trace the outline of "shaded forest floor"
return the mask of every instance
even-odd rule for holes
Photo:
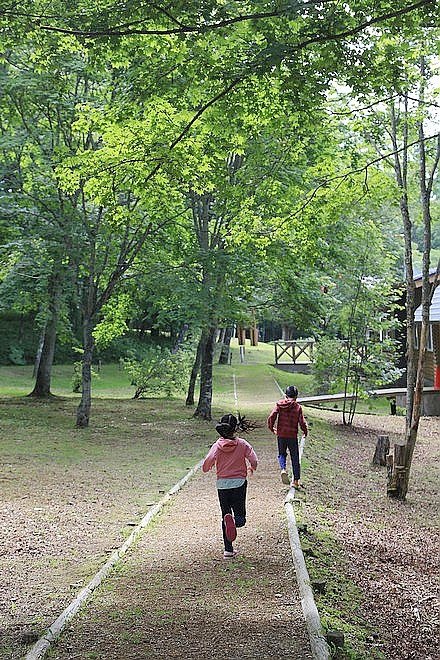
[[[314,549],[316,556],[306,558],[311,579],[326,581],[327,594],[316,596],[317,604],[324,624],[344,630],[349,637],[365,640],[365,651],[352,657],[423,660],[438,659],[438,642],[440,630],[440,491],[440,418],[423,418],[414,457],[407,503],[401,503],[386,497],[386,468],[374,467],[371,463],[378,435],[389,434],[392,443],[400,437],[404,429],[404,417],[360,415],[355,418],[355,427],[351,429],[341,425],[341,414],[321,411],[316,421],[305,452],[307,495],[297,516],[309,525],[302,545]],[[349,612],[351,607],[352,617],[340,617],[338,612]]]

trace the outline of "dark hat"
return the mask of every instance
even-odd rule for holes
[[[298,395],[298,390],[296,386],[292,385],[291,385],[287,387],[285,391],[286,396],[290,398],[296,398]]]

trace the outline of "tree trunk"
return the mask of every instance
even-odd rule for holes
[[[416,377],[416,370],[414,336],[415,287],[413,270],[412,249],[412,223],[409,208],[407,187],[408,163],[408,98],[404,96],[404,110],[402,114],[403,131],[402,148],[400,148],[398,137],[398,117],[393,101],[390,106],[391,135],[394,152],[394,169],[396,181],[400,190],[400,197],[399,201],[404,233],[405,251],[406,309],[406,341],[407,373],[406,420],[406,430],[410,430],[413,406],[414,388]]]
[[[250,340],[251,346],[258,346],[258,335],[259,337],[258,327],[256,323],[256,320],[255,309],[252,309],[252,325],[250,329]]]
[[[246,329],[243,327],[239,325],[237,327],[237,332],[238,344],[241,345],[245,345],[246,335]]]
[[[216,328],[215,326],[208,329],[206,340],[204,344],[204,349],[201,356],[201,369],[200,392],[199,401],[193,417],[200,417],[206,420],[211,420],[212,388],[213,355],[214,351],[214,341]]]
[[[186,322],[181,328],[176,338],[172,351],[171,351],[173,354],[176,353],[184,342],[188,331],[189,330],[189,326]]]
[[[77,415],[76,426],[79,428],[86,428],[89,424],[91,405],[91,372],[93,355],[94,343],[92,332],[94,327],[92,318],[88,317],[83,321],[83,347],[82,370],[82,395],[80,403],[77,409]]]
[[[414,450],[417,438],[421,412],[424,381],[424,368],[427,338],[429,330],[429,316],[432,297],[436,283],[431,287],[429,279],[431,251],[432,222],[430,205],[434,179],[440,162],[440,135],[437,140],[437,146],[432,165],[428,173],[423,118],[419,123],[419,182],[424,231],[422,279],[422,320],[420,337],[418,362],[416,368],[414,356],[413,363],[414,379],[412,383],[408,378],[408,389],[412,386],[412,404],[411,409],[407,410],[405,468],[402,472],[398,490],[398,498],[402,500],[406,499],[409,483],[410,472]],[[420,61],[421,84],[419,98],[421,107],[423,108],[424,100],[426,69],[424,55]],[[414,308],[411,319],[414,328]],[[414,341],[412,347],[415,357]]]
[[[364,332],[356,328],[356,314],[362,291],[362,282],[365,270],[365,265],[362,261],[358,274],[357,286],[355,295],[352,300],[350,309],[349,324],[347,342],[347,358],[344,382],[343,421],[343,425],[352,425],[357,404],[359,385],[360,371],[360,365],[356,365],[356,361],[359,357],[359,352],[360,338],[365,336]],[[351,391],[351,398],[348,406],[349,388]]]
[[[33,373],[34,380],[37,376],[39,366],[43,349],[46,329],[46,322],[41,332],[40,337],[39,343],[35,359]]]
[[[199,371],[200,371],[201,357],[204,350],[205,335],[203,331],[198,343],[197,350],[192,369],[190,377],[186,401],[186,406],[193,406],[195,401],[194,400],[195,385]]]
[[[219,358],[219,364],[229,364],[230,348],[230,343],[232,338],[233,330],[233,326],[226,326],[225,332],[222,346],[221,351]]]
[[[49,292],[50,298],[49,303],[48,318],[45,326],[43,343],[37,369],[35,385],[29,396],[40,398],[46,398],[51,396],[51,375],[55,349],[60,307],[61,303],[62,283],[58,273],[55,273],[52,277],[49,286]]]

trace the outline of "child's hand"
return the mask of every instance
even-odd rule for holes
[[[253,476],[254,471],[252,467],[248,466],[247,471],[248,476],[251,477]]]

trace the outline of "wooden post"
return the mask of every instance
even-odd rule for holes
[[[386,461],[387,467],[387,492],[388,496],[400,499],[400,494],[404,488],[405,482],[406,467],[405,467],[407,444],[397,443],[394,446],[394,455],[389,454]]]
[[[245,347],[242,345],[240,345],[239,348],[240,358],[240,362],[243,363],[244,363],[245,353]]]
[[[396,485],[397,493],[401,492],[404,486],[406,469],[406,458],[407,444],[394,444],[394,471],[396,475]]]
[[[238,344],[241,345],[245,345],[246,332],[245,328],[241,326],[237,326],[237,332]]]
[[[390,443],[389,436],[383,435],[378,437],[375,451],[372,463],[375,465],[386,466],[387,464],[387,454],[389,453]]]
[[[386,458],[387,472],[387,493],[390,497],[394,495],[396,489],[395,484],[393,480],[393,470],[394,458],[392,454],[388,454]]]

